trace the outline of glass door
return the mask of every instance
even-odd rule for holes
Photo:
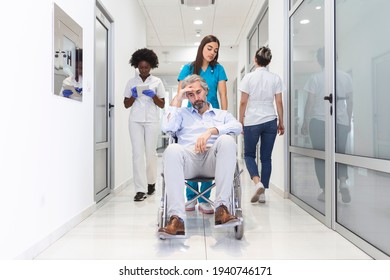
[[[386,15],[390,9],[390,2],[385,0],[362,1],[350,0],[335,0],[335,105],[336,109],[335,142],[336,184],[337,182],[335,228],[376,258],[389,258],[390,254],[390,114],[389,108],[390,102],[390,39],[389,32],[390,18]]]
[[[376,259],[390,259],[390,144],[390,112],[388,108],[390,103],[390,39],[388,28],[390,20],[385,14],[390,8],[390,2],[385,0],[364,1],[360,0],[336,0],[332,1],[316,0],[300,0],[295,3],[289,14],[290,25],[290,56],[289,60],[290,120],[289,170],[291,199],[326,225],[338,232]]]
[[[290,148],[290,190],[293,200],[330,227],[330,218],[326,223],[326,217],[331,217],[331,204],[327,202],[331,189],[329,185],[331,182],[326,175],[330,165],[328,161],[330,148],[326,141],[330,130],[326,129],[330,123],[332,104],[323,98],[329,97],[329,66],[325,57],[326,48],[325,41],[325,17],[324,1],[298,1],[296,8],[290,15],[290,86]]]

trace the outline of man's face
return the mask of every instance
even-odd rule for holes
[[[195,109],[199,110],[203,108],[207,103],[206,102],[206,92],[201,86],[200,82],[198,80],[190,85],[191,90],[186,92],[186,95],[189,101]]]

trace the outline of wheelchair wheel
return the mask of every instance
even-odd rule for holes
[[[157,224],[158,228],[161,228],[163,224],[163,218],[164,220],[163,213],[163,209],[160,207],[159,206],[157,217]]]
[[[242,216],[242,210],[236,210],[236,211],[235,215],[242,220],[241,224],[234,227],[235,233],[235,237],[237,240],[241,240],[243,236],[244,232],[244,222]]]

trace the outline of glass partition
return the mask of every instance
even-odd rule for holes
[[[291,111],[290,109],[291,127],[291,145],[306,148],[312,148],[320,150],[324,150],[325,129],[324,125],[325,103],[323,99],[325,94],[324,75],[324,13],[323,8],[317,9],[318,5],[323,4],[323,1],[317,1],[314,6],[311,1],[302,4],[291,18],[291,24],[292,32],[291,36],[290,77]]]
[[[318,177],[319,172],[324,179],[325,174],[323,169],[318,169],[313,163],[313,158],[301,155],[295,154],[291,154],[291,193],[307,204],[309,205],[322,214],[325,215],[325,197],[319,199],[322,193]],[[315,159],[318,163],[323,168],[324,164],[324,160],[319,159]]]
[[[390,111],[388,107],[390,103],[390,95],[388,91],[390,87],[390,38],[388,34],[388,27],[390,23],[390,18],[386,15],[390,8],[390,2],[385,0],[360,1],[358,6],[353,0],[336,1],[336,60],[337,74],[336,78],[337,112],[346,110],[345,116],[338,116],[338,124],[346,124],[347,127],[338,126],[336,131],[338,146],[337,152],[383,159],[390,159],[390,129],[388,129],[390,118]],[[346,140],[344,130],[351,131]],[[348,143],[345,151],[343,147],[344,140]],[[345,106],[350,103],[350,108]]]
[[[336,181],[337,189],[337,222],[390,256],[390,221],[388,213],[390,213],[390,169],[387,173],[365,168],[348,165],[341,160],[354,158],[357,166],[371,162],[375,159],[390,159],[390,131],[389,127],[390,115],[389,105],[390,101],[390,40],[388,29],[390,25],[390,19],[387,15],[390,8],[390,2],[385,0],[362,1],[346,0],[335,0],[335,11],[336,53],[335,60],[336,70],[335,74],[336,92],[335,90],[336,122],[335,130],[337,175]],[[382,162],[378,164],[386,172],[386,163]],[[345,192],[349,193],[346,201]],[[355,156],[361,156],[357,161]]]
[[[324,8],[318,9],[318,6],[323,5],[323,1],[304,1],[291,17],[290,52],[290,145],[305,149],[300,151],[302,155],[291,154],[291,193],[310,206],[325,215],[325,162],[324,158],[325,142],[325,103],[323,99],[325,94],[324,55]],[[312,150],[321,151],[320,153],[313,154]]]

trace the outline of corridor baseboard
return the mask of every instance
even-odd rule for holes
[[[14,259],[24,260],[33,259],[55,242],[85,219],[98,209],[104,203],[109,199],[104,199],[99,203],[99,207],[95,203],[74,217],[64,224],[47,236],[16,257]]]

